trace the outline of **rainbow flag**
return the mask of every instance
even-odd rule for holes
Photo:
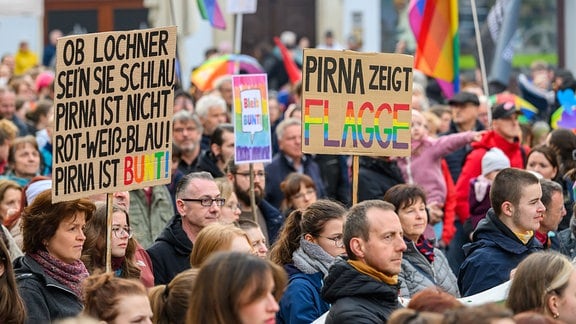
[[[197,4],[199,8],[201,16],[204,20],[209,20],[212,27],[224,30],[226,29],[226,24],[219,6],[217,0],[197,0]]]
[[[416,40],[415,68],[422,71],[425,74],[436,79],[443,91],[445,96],[449,98],[459,91],[459,52],[458,21],[458,0],[411,0],[409,6],[409,21]]]

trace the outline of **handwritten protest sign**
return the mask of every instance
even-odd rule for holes
[[[173,97],[175,72],[176,26],[133,31],[111,32],[65,37],[58,40],[55,85],[55,113],[53,143],[53,202],[70,200],[95,194],[136,189],[170,182]]]
[[[312,49],[304,49],[302,106],[303,110],[302,147],[303,152],[308,153],[369,155],[376,156],[410,156],[410,135],[412,83],[413,71],[413,57],[408,55],[377,53],[362,53],[350,51],[336,51]]]
[[[271,161],[271,143],[270,124],[268,110],[267,74],[248,74],[246,75],[236,75],[232,76],[234,103],[235,154],[235,160],[236,164],[261,162],[265,163]]]

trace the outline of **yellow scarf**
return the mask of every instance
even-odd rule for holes
[[[392,276],[388,276],[381,272],[380,272],[367,264],[363,262],[355,260],[348,260],[348,263],[358,271],[375,279],[382,282],[386,283],[390,285],[398,285],[398,276],[396,275]]]
[[[535,233],[532,231],[528,231],[524,233],[520,233],[514,232],[514,233],[518,239],[522,241],[525,246]]]

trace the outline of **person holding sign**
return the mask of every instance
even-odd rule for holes
[[[221,197],[221,193],[213,177],[208,172],[197,172],[188,174],[179,181],[176,191],[176,207],[179,213],[174,216],[166,226],[153,245],[147,249],[153,264],[155,284],[167,284],[179,273],[190,268],[189,257],[192,250],[193,243],[199,233],[206,225],[219,221],[220,217],[220,209],[225,203],[225,199]]]
[[[252,206],[250,196],[251,185],[250,182],[250,168],[248,164],[235,165],[235,159],[231,158],[228,162],[227,169],[227,178],[233,183],[235,192],[237,196],[241,210],[240,219],[249,219],[257,222],[265,236],[266,241],[271,244],[275,242],[278,232],[284,221],[284,218],[278,209],[271,205],[264,197],[264,192],[266,184],[265,180],[267,175],[265,172],[263,163],[253,163],[253,184],[256,206]],[[254,219],[254,212],[253,208],[256,208],[256,219]]]
[[[13,262],[20,292],[26,306],[28,317],[26,323],[45,323],[76,315],[82,311],[82,281],[88,277],[88,272],[84,264],[80,259],[86,237],[83,232],[86,222],[90,220],[95,210],[95,205],[88,199],[80,199],[52,204],[52,193],[50,189],[41,193],[33,200],[32,204],[25,208],[22,215],[23,250],[26,254]]]

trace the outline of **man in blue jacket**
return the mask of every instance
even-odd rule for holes
[[[490,199],[492,207],[488,212],[486,218],[480,222],[473,234],[472,243],[467,244],[463,247],[466,258],[460,269],[458,280],[460,291],[463,296],[469,296],[494,287],[505,282],[510,279],[510,272],[529,254],[536,251],[542,250],[542,244],[536,239],[534,234],[539,228],[546,209],[541,200],[542,191],[539,179],[531,173],[520,169],[508,168],[499,172],[492,184],[490,195]]]

